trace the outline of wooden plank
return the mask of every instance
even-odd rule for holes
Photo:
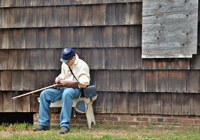
[[[39,27],[45,27],[45,9],[44,11],[45,7],[34,7],[35,11],[36,21],[36,26]]]
[[[158,90],[158,71],[146,71],[146,79],[145,77],[146,81],[146,85],[145,83],[146,87],[146,92],[157,92]]]
[[[142,65],[141,52],[141,47],[137,47],[136,49],[135,47],[134,54],[134,68],[137,69],[141,69]]]
[[[125,20],[126,16],[124,15],[126,15],[126,11],[127,5],[125,4],[116,4],[115,8],[117,9],[115,9],[116,13],[115,12],[116,20],[116,24],[119,25],[124,25],[125,24]]]
[[[93,30],[93,42],[92,40],[93,47],[99,47],[100,45],[100,31],[99,27],[94,27]]]
[[[24,32],[24,30],[22,29],[13,29],[12,32],[13,33],[12,36],[13,43],[11,48],[25,48]]]
[[[109,81],[113,81],[111,82],[109,82],[109,89],[107,90],[112,91],[122,91],[122,85],[121,81],[122,83],[121,72],[119,71],[109,71]]]
[[[186,91],[186,71],[169,71],[169,92],[178,92],[185,93]]]
[[[56,61],[55,62],[55,67],[61,69],[61,63],[62,65],[61,61],[59,61],[61,56],[62,50],[60,49],[54,49],[55,53],[54,51],[55,55],[55,60],[58,60]]]
[[[49,62],[45,62],[45,57],[44,59],[45,53],[45,51],[43,50],[31,50],[30,53],[30,57],[29,55],[30,59],[30,69],[36,69],[34,70],[41,69],[45,69],[45,67],[46,65],[44,64]]]
[[[115,109],[114,111],[115,106],[114,108],[115,103],[114,105],[115,101],[115,97],[114,99],[115,95],[115,93],[113,92],[106,92],[105,95],[105,100],[104,98],[105,102],[105,108],[104,106],[105,110],[105,113],[114,113]]]
[[[5,28],[9,28],[10,26],[9,22],[10,24],[10,9],[5,8],[7,9],[2,10],[2,27]]]
[[[141,46],[142,39],[141,41],[142,37],[142,26],[138,25],[140,26],[130,26],[129,37],[128,35],[129,39],[129,45],[127,46],[132,47],[141,47],[142,45]]]
[[[149,93],[148,96],[148,103],[147,108],[148,106],[148,112],[146,113],[151,114],[161,114],[161,109],[160,111],[161,105],[160,96],[162,96],[158,93]]]
[[[142,24],[143,28],[142,41],[142,58],[192,58],[192,54],[197,54],[197,31],[198,17],[197,19],[198,13],[198,0],[189,1],[185,1],[175,0],[170,2],[168,1],[161,1],[153,0],[151,3],[147,0],[143,0],[143,10],[142,15],[143,13]]]
[[[106,52],[106,58],[105,67],[109,69],[122,69],[123,67],[123,63],[122,65],[123,61],[123,58],[122,60],[123,56],[123,49],[114,48],[112,49],[107,49]]]
[[[36,48],[36,29],[24,29],[25,43],[25,48]]]
[[[25,8],[25,26],[28,27],[36,27],[36,18],[35,9],[33,8]],[[49,15],[48,13],[47,15]]]
[[[185,115],[190,115],[191,113],[191,101],[192,103],[191,96],[193,95],[185,93],[184,93],[182,97],[183,101],[182,102],[182,113],[180,114]]]
[[[70,39],[69,28],[63,28],[65,27],[61,28],[60,29],[60,35],[61,33],[60,40],[60,47],[64,47],[63,48],[67,46],[70,46],[70,41],[69,37]]]
[[[23,72],[21,71],[12,71],[12,91],[20,91],[24,90],[22,89],[23,79]]]
[[[25,2],[27,1],[24,0],[16,0],[15,3],[16,8],[17,7],[21,7],[25,6]],[[16,1],[17,1],[17,2],[16,3]]]
[[[61,34],[60,35],[61,31],[60,33],[60,28],[50,28],[52,29],[48,29],[47,41],[48,47],[49,48],[60,48],[60,44]]]
[[[30,104],[31,100],[30,102],[30,96],[33,96],[31,95],[29,96],[25,96],[27,97],[20,98],[14,101],[15,103],[14,102],[14,107],[12,108],[14,108],[16,112],[30,112]],[[22,94],[24,94],[24,92],[17,92],[16,96]]]
[[[114,96],[114,104],[113,105],[114,113],[127,113],[128,111],[128,105],[127,100],[128,98],[127,97],[128,93],[120,93],[116,92]]]
[[[190,67],[191,69],[195,69],[196,71],[196,69],[200,69],[200,61],[199,63],[200,55],[200,47],[198,47],[197,52],[197,54],[193,55],[193,59],[192,57]]]
[[[15,69],[14,70],[18,68],[18,63],[17,65],[18,59],[18,51],[16,50],[10,50],[9,53],[9,59],[8,64],[9,62],[8,69],[13,69],[11,70]]]
[[[1,49],[8,49],[9,48],[10,38],[9,40],[10,34],[10,30],[3,30],[2,33],[2,40]]]
[[[142,59],[142,65],[143,69],[148,70],[154,69],[153,68],[153,59]]]
[[[166,59],[162,59],[162,65],[163,69],[171,69],[171,58],[164,58]]]
[[[94,5],[92,6],[93,10],[93,18],[92,25],[96,26],[101,25],[105,25],[106,17],[106,5]]]
[[[191,114],[189,115],[199,115],[200,113],[200,101],[199,103],[200,98],[200,94],[190,94],[191,96],[191,106],[190,111],[191,109]]]
[[[91,70],[90,68],[90,84],[98,85],[96,83],[96,79],[97,71],[95,70]]]
[[[35,73],[36,77],[35,81],[36,79],[35,84],[37,89],[52,85],[53,84],[55,83],[55,79],[60,73],[60,71],[38,71],[36,72]]]
[[[106,6],[106,25],[116,25],[116,17],[115,15],[116,11],[115,13],[116,8],[114,7],[117,5],[113,4],[110,4]]]
[[[109,72],[104,70],[105,71],[97,71],[96,79],[96,83],[97,91],[107,91],[109,88]]]
[[[31,97],[30,95],[30,112],[39,112],[39,104],[37,98],[37,96],[36,98],[33,94]]]
[[[69,16],[68,18],[69,12],[69,7],[63,6],[59,7],[53,7],[51,12],[52,16],[52,22],[54,27],[63,26],[68,26],[69,24],[69,18],[68,20]]]
[[[132,77],[131,82],[132,80],[131,84],[132,82],[131,87],[131,91],[134,92],[145,92],[145,71],[132,71]]]
[[[127,113],[133,114],[137,114],[139,112],[138,107],[139,109],[139,103],[138,105],[139,99],[138,100],[139,96],[140,93],[138,93],[128,92],[127,103],[128,109]]]
[[[113,47],[128,47],[129,39],[128,41],[129,37],[128,39],[129,31],[129,27],[125,27],[122,26],[118,27],[113,27],[113,31],[112,29],[113,32],[112,37],[113,35],[112,42]]]
[[[90,69],[105,69],[106,58],[105,49],[83,49],[82,52],[82,57],[83,55],[82,59],[89,65]]]
[[[56,67],[56,62],[54,61],[59,61],[55,59],[55,55],[54,52],[56,52],[52,49],[47,49],[45,50],[44,51],[44,56],[41,57],[44,57],[45,55],[45,59],[44,63],[45,63],[43,68],[46,69],[50,70],[53,69],[59,69],[57,68]],[[41,59],[40,60],[41,62]]]
[[[166,92],[170,91],[168,90],[169,88],[169,84],[168,80],[169,76],[169,71],[165,71],[161,70],[163,71],[158,71],[158,92]]]
[[[3,70],[7,70],[8,66],[8,62],[9,58],[8,60],[9,56],[8,51],[6,50],[1,50],[0,53],[0,69]]]
[[[52,20],[51,13],[52,15],[51,10],[54,8],[52,7],[45,7],[43,10],[43,11],[45,14],[43,18],[45,19],[45,26],[47,27],[51,27],[53,25]]]
[[[199,93],[199,88],[200,82],[199,79],[200,81],[199,77],[200,79],[199,75],[199,71],[187,71],[187,93]]]
[[[36,35],[36,48],[48,48],[49,47],[47,42],[48,30],[44,28],[39,28],[38,30],[37,28]]]
[[[105,95],[107,93],[103,92],[97,92],[98,96],[98,98],[94,101],[93,105],[94,113],[106,113],[105,108],[106,110],[105,102],[105,98],[106,100]]]
[[[3,30],[0,30],[0,48],[2,48],[3,36]],[[0,25],[1,23],[1,18],[0,20]],[[0,10],[1,12],[1,8]]]
[[[66,0],[48,0],[50,1],[43,0],[37,1],[39,0],[33,0],[29,1],[23,0],[1,0],[0,3],[0,7],[27,7],[44,6],[60,6],[67,5],[71,6],[76,5],[92,5],[96,4],[98,5],[102,4],[119,3],[119,4],[122,3],[140,3],[143,1],[141,0],[100,0],[102,1],[96,0],[84,0],[80,1]]]
[[[79,7],[77,6],[70,6],[69,9],[69,26],[79,26],[79,15],[78,17],[79,11]]]
[[[173,113],[172,110],[172,93],[162,93],[161,96],[161,100],[160,98],[161,102],[161,114],[172,114]]]
[[[120,77],[121,85],[122,89],[120,89],[124,92],[130,92],[131,90],[131,84],[132,80],[131,82],[132,78],[131,79],[132,72],[130,71],[120,71],[120,73],[121,79]]]
[[[149,93],[140,93],[138,97],[138,113],[145,113],[143,114],[148,113],[148,99]]]
[[[153,59],[153,63],[152,61],[153,65],[152,63],[152,69],[163,69],[162,59]]]
[[[14,94],[13,92],[3,92],[3,112],[13,112],[14,111],[13,104],[14,100],[13,102],[12,98]]]
[[[86,48],[90,48],[93,47],[93,35],[94,31],[93,33],[93,28],[86,28],[85,31],[85,46]]]
[[[0,112],[3,112],[3,109],[4,105],[3,107],[4,102],[3,97],[3,92],[0,92]],[[1,89],[1,84],[0,87]]]
[[[24,70],[24,63],[25,59],[24,61],[25,56],[24,58],[25,54],[24,55],[25,51],[17,50],[17,69],[20,70]]]
[[[121,60],[123,61],[122,64],[121,64],[124,69],[135,69],[136,68],[135,65],[135,56],[136,58],[135,51],[137,49],[133,48],[124,48],[123,51],[123,55],[120,57],[124,59]]]
[[[24,89],[22,90],[32,91],[30,90],[35,90],[36,84],[36,73],[33,71],[22,71],[24,72],[22,88]]]
[[[30,50],[26,50],[22,51],[24,52],[23,56],[24,60],[24,69],[31,69],[30,58]]]
[[[183,98],[183,94],[181,94],[173,93],[172,96],[172,114],[175,115],[182,115],[183,109],[182,111]]]
[[[142,4],[144,3],[130,3],[130,8],[129,13],[127,12],[129,15],[129,21],[128,19],[129,22],[128,23],[133,25],[134,24],[142,24]]]
[[[100,30],[100,37],[99,44],[100,42],[99,46],[102,47],[112,47],[112,27],[101,27]]]
[[[10,26],[10,27],[14,28],[19,27],[17,28],[21,27],[21,8],[11,8],[10,11],[10,18],[9,16],[10,20],[10,24],[9,22]]]
[[[4,90],[8,91],[12,89],[12,76],[10,75],[12,75],[11,71],[1,71],[1,85],[3,92]]]
[[[86,44],[88,40],[86,36],[86,28],[79,28],[78,36],[79,40],[79,47],[81,48],[85,48],[86,47],[87,49],[88,46]],[[91,27],[89,30],[91,31]],[[88,33],[87,34],[88,36]],[[87,40],[86,41],[86,39],[87,39]],[[91,41],[91,40],[90,39],[90,41]]]
[[[70,44],[69,42],[70,47],[75,48],[77,48],[79,45],[79,27],[74,27],[69,29],[69,33],[70,37],[69,35]]]
[[[79,13],[78,11],[79,15],[78,13],[79,19],[79,25],[82,26],[91,26],[92,25],[93,17],[93,7],[91,6],[86,6],[88,5],[84,6],[79,6],[78,9]]]

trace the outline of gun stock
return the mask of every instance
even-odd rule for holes
[[[34,94],[42,91],[46,89],[53,88],[63,87],[62,86],[62,84],[55,84],[50,86],[49,86],[39,89],[38,89],[34,91],[29,92],[18,96],[13,97],[12,99],[15,100],[18,98],[19,98],[31,95],[32,94]]]

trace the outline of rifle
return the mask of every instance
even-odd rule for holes
[[[60,89],[58,88],[63,87],[63,85],[59,83],[58,84],[54,84],[50,86],[45,87],[40,89],[38,89],[34,91],[29,92],[18,96],[13,97],[12,99],[15,100],[18,98],[19,98],[31,95],[32,94],[34,94],[42,91],[46,89],[53,88],[55,88]]]

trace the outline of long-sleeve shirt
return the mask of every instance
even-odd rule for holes
[[[83,60],[79,59],[78,55],[76,53],[76,58],[74,62],[70,67],[72,70],[77,79],[78,79],[79,83],[83,84],[84,85],[89,85],[90,83],[90,77],[89,68],[87,64]],[[76,80],[70,71],[69,66],[64,63],[62,63],[61,69],[61,73],[58,77],[62,78],[63,79],[69,80],[76,81]]]

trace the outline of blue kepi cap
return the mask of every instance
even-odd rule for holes
[[[62,52],[61,56],[60,61],[65,63],[69,61],[74,55],[75,57],[75,52],[72,48],[68,47],[65,47],[62,51]]]

